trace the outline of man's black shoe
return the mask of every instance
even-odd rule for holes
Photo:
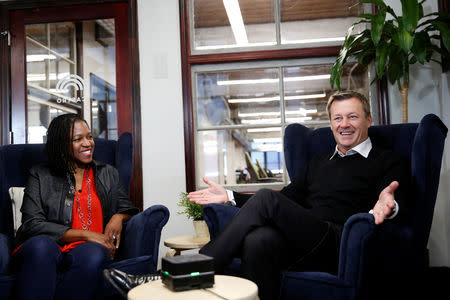
[[[139,275],[132,275],[116,269],[106,269],[102,272],[106,278],[111,285],[125,298],[127,297],[127,293],[133,288],[139,285],[152,281],[161,279],[160,272],[153,273],[149,274]]]

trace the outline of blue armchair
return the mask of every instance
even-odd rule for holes
[[[35,164],[46,160],[45,148],[43,144],[22,144],[0,146],[0,299],[11,299],[15,276],[11,274],[9,266],[11,249],[14,235],[13,224],[13,216],[10,197],[8,193],[9,187],[19,187],[25,185],[28,169]],[[113,262],[110,268],[117,268],[131,274],[144,274],[156,271],[161,231],[163,227],[167,222],[169,217],[169,210],[163,205],[154,205],[130,219],[126,225],[124,235],[119,251],[120,260]],[[108,141],[101,139],[95,139],[95,148],[94,159],[116,166],[128,193],[132,166],[132,137],[130,133],[123,133],[117,141]],[[114,296],[114,290],[105,279],[100,298]]]
[[[399,124],[382,126],[373,126],[369,128],[369,136],[374,144],[391,149],[411,161],[412,189],[414,208],[412,223],[407,226],[400,226],[388,221],[376,226],[372,215],[367,213],[359,213],[349,218],[345,224],[341,242],[338,273],[336,275],[323,272],[303,272],[281,271],[281,299],[375,299],[379,296],[386,300],[386,290],[399,292],[399,296],[406,296],[405,290],[414,293],[414,283],[424,284],[420,281],[428,267],[428,253],[427,246],[439,182],[443,149],[447,131],[446,127],[437,116],[430,114],[423,117],[420,123]],[[286,166],[291,179],[295,178],[314,155],[328,153],[334,150],[335,143],[331,130],[327,128],[312,130],[298,124],[293,124],[286,127],[284,139],[284,151]],[[209,228],[213,240],[238,212],[238,208],[216,204],[206,205],[203,211],[204,218]],[[239,275],[239,259],[234,259],[228,271]],[[405,289],[405,283],[410,285]]]

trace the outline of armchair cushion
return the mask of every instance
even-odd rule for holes
[[[9,190],[9,194],[11,201],[13,217],[14,227],[14,233],[15,235],[17,231],[21,224],[22,213],[21,212],[21,208],[23,200],[24,192],[24,187],[11,187]]]

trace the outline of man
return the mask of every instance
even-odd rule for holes
[[[209,188],[189,193],[188,197],[191,201],[201,204],[230,202],[241,208],[230,224],[216,238],[200,249],[200,253],[214,257],[216,273],[222,273],[233,257],[240,257],[242,261],[241,269],[243,276],[255,282],[259,288],[259,295],[261,300],[277,299],[279,295],[279,271],[283,269],[324,271],[335,273],[337,269],[342,228],[346,220],[352,215],[359,212],[373,212],[376,224],[380,224],[387,218],[393,218],[393,222],[405,222],[408,217],[407,193],[409,182],[408,169],[402,160],[393,152],[379,148],[372,144],[367,132],[372,122],[369,102],[363,95],[350,91],[331,96],[327,105],[330,126],[337,144],[334,152],[313,158],[304,171],[287,186],[279,192],[263,189],[253,195],[243,194],[227,191],[221,186],[205,178],[203,179]]]
[[[201,249],[200,253],[214,257],[217,272],[221,272],[235,256],[241,256],[243,276],[257,283],[261,300],[270,299],[277,299],[279,290],[279,273],[280,269],[325,271],[335,273],[337,269],[342,228],[346,220],[352,215],[359,212],[368,212],[372,207],[376,225],[388,218],[394,218],[399,222],[405,219],[408,209],[404,202],[408,184],[408,169],[394,153],[372,145],[368,135],[368,129],[372,122],[369,103],[363,95],[355,92],[337,93],[330,98],[327,107],[331,129],[337,144],[335,152],[314,158],[302,174],[279,192],[263,189],[251,196],[237,193],[229,193],[222,187],[204,178],[210,188],[188,194],[189,199],[199,204],[233,202],[242,209],[219,236]],[[399,187],[399,183],[406,186]]]

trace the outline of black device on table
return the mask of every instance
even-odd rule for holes
[[[193,254],[189,255],[182,255],[170,257],[163,257],[162,262],[161,275],[163,284],[165,284],[170,290],[177,291],[206,288],[212,287],[214,284],[214,262],[212,257],[200,254]]]

